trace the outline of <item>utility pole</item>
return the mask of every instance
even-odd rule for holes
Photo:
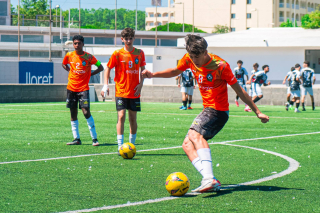
[[[116,47],[117,41],[117,0],[115,0],[115,41],[114,42]]]
[[[79,36],[81,33],[81,16],[80,9],[81,11],[80,7],[81,9],[80,4],[80,0],[79,1]]]
[[[52,12],[52,0],[48,0],[50,1],[50,9],[49,24],[49,61],[51,61],[51,37],[52,31],[51,33],[52,28],[51,30],[52,18],[51,14]]]
[[[18,0],[18,61],[20,61],[20,0]]]
[[[136,12],[135,16],[136,14],[135,21],[135,31],[137,31],[137,8],[138,0],[136,0]]]
[[[155,47],[157,47],[157,15],[158,17],[157,10],[157,6],[158,2],[156,2],[156,23],[155,21],[156,28],[155,41]]]

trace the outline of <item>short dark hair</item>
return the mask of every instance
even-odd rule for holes
[[[239,63],[243,64],[243,61],[242,60],[238,60],[237,63],[238,64]]]
[[[307,64],[309,68],[310,65],[310,62],[308,61],[304,61],[304,64]]]
[[[208,45],[206,40],[202,37],[197,35],[188,34],[185,38],[186,48],[187,52],[195,55],[199,55],[204,53],[207,49]]]
[[[295,68],[297,68],[301,67],[300,64],[297,63],[295,66]]]
[[[295,69],[295,67],[293,67],[292,66],[291,71],[294,71]]]
[[[72,39],[74,43],[74,40],[78,40],[82,42],[83,44],[84,42],[84,37],[81,35],[75,35],[75,37],[74,35]]]
[[[122,38],[134,38],[135,36],[135,30],[134,30],[131,28],[124,28],[126,29],[122,30],[121,35]]]
[[[253,66],[254,67],[255,66],[259,67],[259,64],[258,63],[254,63]]]
[[[262,67],[263,71],[266,67],[269,67],[269,65],[263,65]]]

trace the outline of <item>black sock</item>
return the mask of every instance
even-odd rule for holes
[[[315,107],[314,106],[314,102],[312,102],[312,106],[313,110]]]
[[[188,103],[189,103],[189,107],[191,107],[192,100],[189,100]]]
[[[292,101],[289,102],[291,106],[292,105],[295,103]]]
[[[239,98],[239,96],[236,96],[236,100],[240,99]]]
[[[302,103],[302,108],[305,109],[305,103]]]
[[[300,104],[301,103],[296,103],[296,108],[299,108]]]
[[[290,102],[290,97],[288,97],[287,100],[287,102]]]
[[[254,103],[258,102],[261,98],[257,97],[253,100]]]
[[[183,106],[186,107],[187,105],[187,101],[183,101]]]

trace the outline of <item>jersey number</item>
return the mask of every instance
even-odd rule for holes
[[[203,81],[203,77],[200,73],[199,78],[199,83],[201,84]]]
[[[133,64],[133,62],[131,61],[129,61],[129,68],[132,68]]]
[[[76,69],[81,69],[79,68],[80,64],[81,63],[76,63]]]

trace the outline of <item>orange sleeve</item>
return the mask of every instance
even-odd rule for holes
[[[143,51],[141,49],[140,55],[141,53],[141,60],[140,67],[142,67],[146,65],[145,55]]]
[[[110,69],[114,68],[117,64],[117,51],[115,51],[112,55],[110,59],[109,60],[108,64],[107,65]]]
[[[233,84],[237,83],[237,79],[235,77],[230,67],[230,66],[227,62],[223,62],[225,63],[220,67],[223,69],[221,78],[224,80],[226,80],[229,85],[233,85]]]
[[[187,54],[185,54],[182,59],[179,60],[177,67],[177,69],[181,71],[185,71],[186,69],[190,68],[189,64],[191,63],[188,61]]]
[[[90,63],[92,64],[90,65],[95,65],[98,61],[95,56],[91,55],[92,57],[92,59]]]
[[[67,65],[69,62],[69,53],[67,53],[64,58],[62,64]]]

